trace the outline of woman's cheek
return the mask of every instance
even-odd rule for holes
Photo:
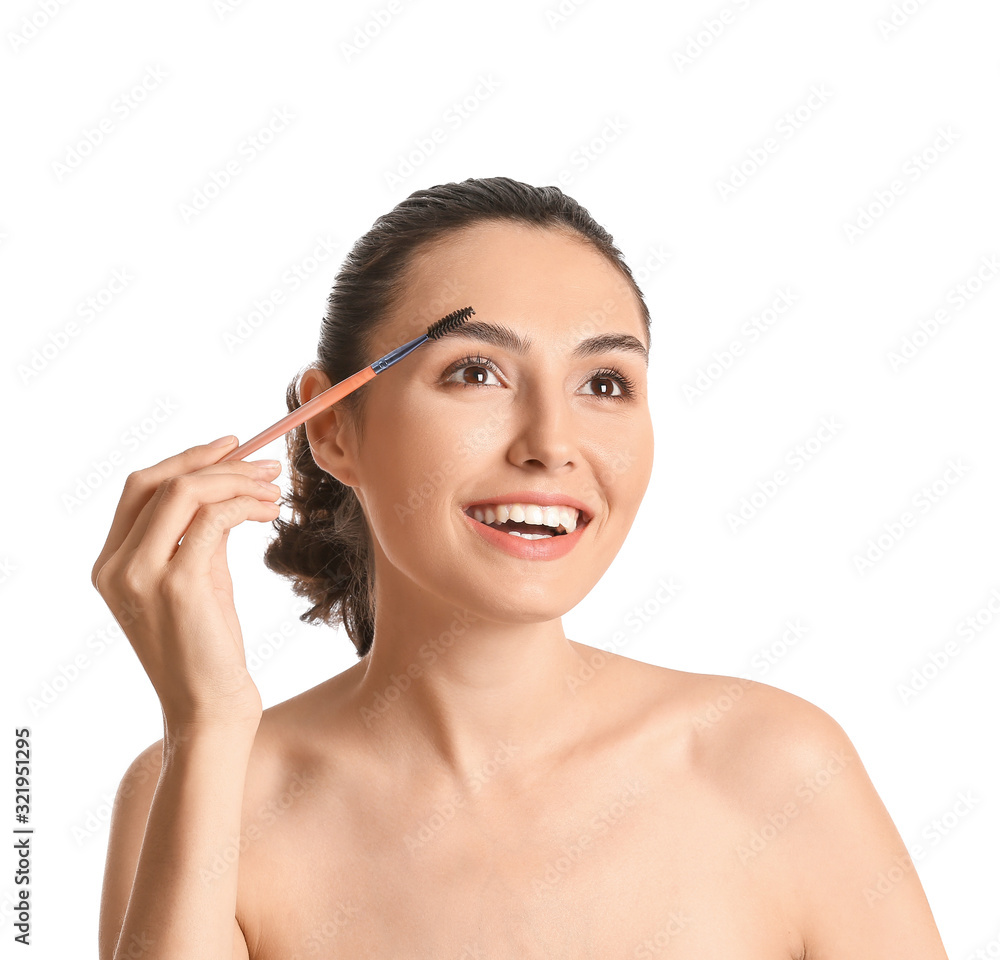
[[[387,462],[381,464],[380,478],[368,489],[373,493],[378,490],[378,499],[369,498],[368,504],[374,532],[387,549],[406,549],[409,542],[426,543],[440,525],[434,518],[441,512],[441,500],[450,497],[450,488],[446,485],[453,480],[452,473],[435,453],[417,444],[412,447],[402,446]]]

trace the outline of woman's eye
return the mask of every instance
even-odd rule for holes
[[[599,387],[590,391],[585,391],[597,396],[612,397],[623,396],[620,383],[615,378],[604,376],[592,377],[587,383],[587,387],[599,383]]]
[[[625,373],[613,368],[603,368],[594,372],[588,379],[586,386],[598,384],[598,388],[587,391],[589,394],[622,402],[634,399],[637,394],[637,386],[635,381]]]
[[[454,383],[464,386],[485,386],[500,385],[493,370],[485,362],[479,361],[475,362],[463,361],[452,369],[445,379],[446,383]]]
[[[498,376],[499,370],[493,361],[488,358],[479,355],[466,357],[456,362],[443,374],[441,382],[445,384],[453,384],[465,387],[481,387],[504,386]],[[631,399],[635,392],[635,383],[623,373],[607,367],[597,371],[586,380],[585,387],[579,392],[588,395],[620,401]]]

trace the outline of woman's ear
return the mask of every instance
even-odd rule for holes
[[[316,414],[304,423],[312,455],[318,466],[346,485],[354,487],[358,485],[356,470],[356,436],[352,418],[346,403],[342,399]],[[309,367],[302,374],[298,387],[300,404],[304,404],[317,396],[332,385],[325,373],[317,367]]]

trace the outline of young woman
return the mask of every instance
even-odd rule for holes
[[[123,776],[113,815],[101,910],[100,957],[293,959],[297,958],[704,957],[946,960],[941,940],[906,848],[842,728],[818,707],[765,684],[650,666],[566,637],[560,619],[598,583],[630,529],[651,474],[653,436],[646,394],[649,317],[643,298],[610,235],[563,192],[494,177],[419,190],[378,221],[355,246],[337,276],[315,363],[288,388],[290,410],[422,331],[446,312],[473,304],[476,317],[289,434],[292,522],[278,519],[277,463],[218,462],[237,442],[197,446],[130,476],[92,579],[135,647],[161,701],[165,736],[139,756]],[[314,603],[305,618],[343,624],[359,653],[357,665],[266,711],[248,672],[224,553],[229,529],[247,519],[276,523],[266,561]]]

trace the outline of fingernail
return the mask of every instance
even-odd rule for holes
[[[215,440],[208,445],[211,447],[221,447],[230,445],[237,438],[233,435],[228,435]]]
[[[260,460],[258,461],[254,461],[254,465],[255,465],[262,469],[269,470],[281,468],[281,463],[276,460]]]

